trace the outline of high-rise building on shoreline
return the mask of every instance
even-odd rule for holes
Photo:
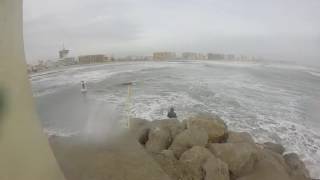
[[[66,66],[73,65],[77,63],[75,57],[63,57],[65,58],[61,59],[58,61],[59,65]]]
[[[208,53],[208,60],[223,60],[225,58],[224,54],[212,53]]]
[[[82,64],[98,63],[105,62],[105,55],[101,54],[98,54],[94,55],[83,55],[78,57],[79,59],[79,63]]]
[[[174,52],[154,52],[153,55],[153,59],[156,60],[172,60],[176,59],[176,53]]]
[[[225,59],[228,60],[235,60],[235,55],[233,54],[227,54],[226,56],[225,54]]]
[[[77,63],[75,57],[68,57],[68,55],[70,51],[71,50],[65,49],[64,45],[62,49],[62,50],[59,51],[59,58],[57,64],[59,66],[66,66],[73,65]]]
[[[183,53],[182,54],[182,59],[185,60],[203,60],[207,59],[207,56],[205,54],[192,52],[185,52]]]
[[[68,56],[70,50],[68,50],[63,47],[63,49],[59,51],[59,58],[62,59]]]

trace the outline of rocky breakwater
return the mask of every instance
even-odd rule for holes
[[[216,116],[207,114],[200,114],[181,122],[176,119],[170,119],[151,121],[140,119],[132,119],[130,129],[138,141],[155,161],[172,180],[236,180],[306,180],[310,179],[309,173],[304,164],[299,158],[297,154],[291,153],[285,153],[285,148],[281,145],[268,142],[263,144],[255,143],[251,136],[245,132],[235,132],[229,130],[223,120]]]

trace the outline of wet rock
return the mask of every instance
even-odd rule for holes
[[[304,164],[299,158],[297,154],[293,153],[291,153],[284,155],[284,157],[285,161],[288,166],[290,170],[289,173],[292,179],[297,180],[309,180],[310,178],[309,172],[306,168]]]
[[[168,148],[171,144],[176,135],[183,131],[184,129],[183,125],[176,119],[165,119],[163,120],[158,120],[152,121],[150,127],[151,127],[148,134],[148,138],[146,144],[146,149],[151,152],[159,152],[163,150]]]
[[[172,150],[176,157],[179,158],[182,153],[190,148],[197,145],[200,146],[204,146],[207,144],[208,140],[208,135],[205,130],[204,132],[202,129],[196,128],[190,128],[183,131],[176,136],[171,145],[168,149]]]
[[[228,132],[227,127],[220,118],[201,114],[182,122],[182,123],[175,119],[171,119],[159,120],[151,122],[141,119],[135,119],[131,124],[130,128],[134,133],[139,141],[141,143],[161,168],[172,180],[222,180],[226,179],[249,180],[305,180],[310,179],[309,173],[302,162],[296,154],[287,154],[282,156],[284,149],[281,145],[272,143],[256,144],[248,133],[242,132]],[[213,143],[207,144],[210,142],[217,142]]]
[[[192,178],[194,180],[202,180],[205,176],[205,174],[202,168],[202,167],[209,158],[214,157],[210,151],[203,147],[197,146],[195,146],[190,149],[184,152],[181,156],[179,161],[188,167],[188,173]]]
[[[267,149],[263,149],[259,151],[258,161],[259,160],[263,160],[265,158],[270,158],[270,156],[280,164],[288,171],[289,171],[289,168],[286,163],[282,155],[274,151]]]
[[[144,119],[136,118],[132,118],[134,119],[130,119],[130,131],[131,133],[137,140],[141,145],[145,145],[148,140],[148,135],[150,130],[151,124],[151,122]]]
[[[184,128],[184,129],[188,129],[189,128],[188,121],[187,119],[186,119],[181,122],[181,123]]]
[[[267,142],[263,144],[264,149],[267,149],[273,151],[282,155],[285,150],[285,149],[282,145],[269,142]]]
[[[143,129],[139,129],[141,130],[137,132],[136,137],[138,141],[141,145],[145,145],[148,140],[148,137],[150,129],[148,128],[141,128]]]
[[[208,158],[203,167],[202,167],[205,173],[205,175],[204,180],[228,180],[230,179],[229,174],[228,165],[219,159],[213,156],[209,158]]]
[[[150,129],[148,136],[148,140],[145,145],[146,149],[150,152],[160,152],[163,150],[168,148],[172,140],[171,139],[170,132],[166,129],[159,127],[154,127]]]
[[[238,180],[290,180],[290,177],[288,173],[288,169],[286,165],[282,156],[281,155],[270,150],[262,150],[258,152],[261,153],[259,160],[256,163],[253,170],[248,174],[237,179]]]
[[[249,133],[245,132],[239,132],[229,131],[228,133],[228,137],[227,142],[230,143],[254,143],[254,141]]]
[[[160,151],[162,152],[160,153],[166,157],[170,158],[171,159],[176,159],[175,155],[174,155],[173,151],[169,150],[165,149],[167,150]]]
[[[254,144],[246,143],[224,143],[222,144],[214,143],[209,145],[209,149],[215,156],[219,158],[227,164],[229,169],[234,177],[240,177],[249,173],[253,170],[254,165],[258,158],[258,151]]]
[[[150,124],[151,122],[147,120],[138,118],[133,118],[131,119],[130,120],[130,129],[135,130],[139,129],[143,127],[150,126]]]
[[[152,153],[152,155],[155,160],[160,166],[168,175],[173,180],[192,180],[192,178],[190,174],[187,172],[189,171],[187,167],[182,163],[176,159],[172,151],[170,150],[164,150],[160,153]]]
[[[203,129],[208,133],[209,141],[213,143],[223,142],[226,140],[227,136],[227,127],[223,120],[221,120],[218,116],[207,114],[199,114],[199,115],[192,117],[188,120],[188,127],[192,128],[193,127],[199,128]]]
[[[170,133],[171,138],[174,139],[176,135],[183,131],[185,128],[183,124],[179,121],[176,119],[173,118],[171,119],[156,120],[152,122],[152,126],[155,127],[160,127],[169,131]]]

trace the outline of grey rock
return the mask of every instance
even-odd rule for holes
[[[273,151],[282,155],[284,153],[285,149],[281,144],[276,144],[271,142],[267,142],[263,144],[263,147],[266,149]]]
[[[208,158],[203,167],[202,167],[205,173],[205,175],[204,180],[228,180],[230,179],[229,174],[228,165],[219,159],[213,156],[209,158]]]
[[[190,149],[184,152],[181,156],[179,161],[185,165],[188,169],[188,173],[192,178],[194,180],[202,180],[205,176],[205,174],[202,168],[202,167],[208,159],[214,157],[210,151],[203,147],[199,146],[195,146]]]
[[[163,150],[168,148],[172,140],[170,134],[168,130],[160,127],[154,127],[150,129],[148,136],[148,140],[145,145],[146,149],[150,152],[160,152]]]
[[[254,141],[249,133],[245,132],[239,132],[229,131],[228,133],[228,137],[227,142],[230,143],[254,143]]]
[[[190,118],[187,123],[189,128],[194,128],[192,127],[200,128],[204,130],[208,133],[209,141],[213,143],[223,142],[226,140],[227,136],[227,127],[223,120],[221,119],[217,116],[209,114],[200,114]]]
[[[130,119],[130,131],[137,140],[141,145],[145,145],[148,140],[148,135],[150,130],[151,124],[151,122],[143,119],[137,118],[132,118],[134,119]]]
[[[290,169],[290,171],[289,173],[292,178],[292,179],[297,180],[308,180],[310,179],[310,175],[308,170],[306,168],[304,163],[300,160],[298,155],[295,153],[284,154],[284,159],[286,163]]]
[[[176,159],[172,151],[170,150],[164,150],[160,153],[151,153],[151,154],[155,160],[160,166],[163,170],[165,172],[166,172],[171,179],[172,180],[192,180],[192,176],[190,175],[188,167]]]
[[[255,145],[248,143],[224,143],[222,144],[214,143],[209,145],[209,149],[215,156],[219,158],[227,164],[229,169],[234,177],[240,177],[249,173],[252,171],[255,163],[258,159],[258,150],[255,146]]]
[[[171,150],[172,150],[176,157],[179,158],[182,153],[190,148],[197,145],[198,146],[204,146],[207,144],[208,140],[208,136],[207,132],[201,129],[197,128],[190,128],[188,129],[187,129],[178,134],[173,141],[173,142],[169,148]]]
[[[168,119],[158,120],[152,121],[152,127],[160,127],[169,131],[171,138],[174,139],[176,135],[183,131],[185,128],[183,124],[181,122],[174,118],[170,118],[172,119]]]
[[[259,159],[256,163],[253,170],[250,173],[243,176],[237,179],[238,180],[290,180],[290,177],[288,173],[288,168],[285,163],[283,157],[279,154],[269,150],[263,150],[259,151],[260,154]]]

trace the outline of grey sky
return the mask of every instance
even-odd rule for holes
[[[55,58],[63,42],[67,48],[71,49],[74,55],[94,53],[113,54],[120,56],[125,55],[147,55],[155,51],[167,50],[180,52],[187,51],[234,53],[239,54],[246,54],[278,59],[304,61],[313,61],[320,60],[320,0],[230,0],[226,1],[208,0],[103,0],[24,0],[24,28],[25,48],[28,61],[33,62],[39,59]]]

